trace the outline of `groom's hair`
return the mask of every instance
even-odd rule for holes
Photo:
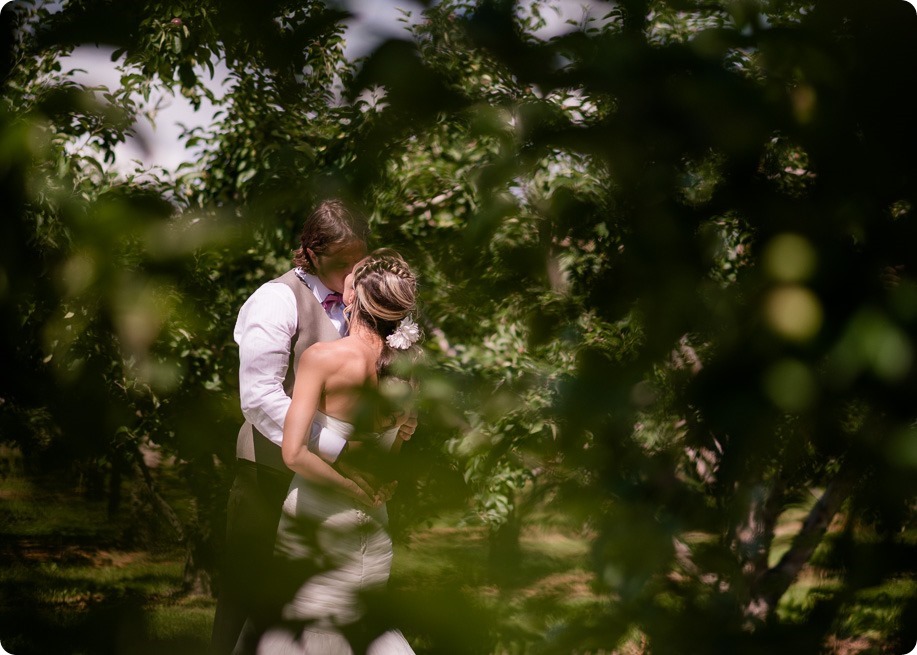
[[[300,238],[300,246],[293,254],[293,264],[297,267],[301,267],[309,273],[316,273],[307,252],[307,248],[317,255],[323,255],[345,244],[357,241],[366,244],[369,236],[369,227],[367,219],[363,213],[337,199],[329,199],[321,202],[305,220]]]

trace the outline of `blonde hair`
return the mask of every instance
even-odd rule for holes
[[[403,318],[416,312],[417,279],[412,270],[397,251],[386,247],[374,251],[355,265],[353,271],[354,298],[347,310],[351,320],[356,319],[377,333],[383,341],[383,347],[377,368],[380,378],[397,355],[394,350],[385,340],[393,332]]]

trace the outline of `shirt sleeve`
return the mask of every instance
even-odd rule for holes
[[[278,445],[282,443],[284,421],[291,401],[283,386],[289,364],[291,343],[297,329],[297,310],[295,295],[285,284],[266,283],[253,293],[241,308],[234,330],[234,339],[239,346],[240,356],[239,383],[242,414],[259,432]],[[330,463],[335,463],[347,441],[334,431],[314,425],[308,448]]]
[[[234,330],[234,338],[239,346],[240,356],[239,383],[241,407],[243,415],[262,434],[278,445],[282,442],[283,424],[290,402],[290,397],[285,393],[283,385],[289,363],[291,343],[297,329],[297,315],[295,295],[285,284],[266,283],[253,293],[241,308]]]

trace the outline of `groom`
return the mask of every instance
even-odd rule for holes
[[[237,472],[228,501],[225,563],[212,633],[212,654],[217,655],[252,653],[258,644],[259,630],[270,623],[272,609],[278,607],[277,590],[272,588],[273,547],[281,510],[293,474],[283,464],[280,445],[294,377],[301,352],[316,342],[333,340],[347,334],[342,301],[344,279],[367,251],[368,223],[363,215],[335,199],[321,202],[304,222],[299,249],[294,252],[293,269],[256,290],[241,308],[233,335],[240,348],[240,399],[245,421],[237,438]],[[312,433],[309,447],[331,464],[335,462],[347,443],[332,432],[323,429]],[[255,631],[241,630],[248,618]],[[414,421],[406,427],[408,438],[416,425]]]

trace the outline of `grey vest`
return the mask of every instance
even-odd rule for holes
[[[337,340],[340,335],[309,287],[298,277],[294,268],[270,283],[287,284],[293,292],[296,299],[297,313],[297,330],[291,342],[290,360],[284,382],[284,391],[291,396],[296,371],[302,351],[317,342]],[[249,421],[245,421],[238,434],[236,453],[237,458],[250,461],[283,471],[288,470],[282,460],[281,448],[259,432]]]

